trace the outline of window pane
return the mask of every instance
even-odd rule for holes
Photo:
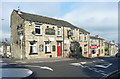
[[[53,45],[52,50],[53,51],[55,51],[55,45]]]
[[[41,46],[40,44],[39,49],[41,53],[44,49],[44,46],[42,45]]]
[[[58,30],[58,35],[60,35],[60,30]]]
[[[36,53],[37,52],[36,47],[37,46],[33,46],[33,53]]]
[[[35,32],[36,34],[40,34],[40,29],[39,28],[35,28]]]

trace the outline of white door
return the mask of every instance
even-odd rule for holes
[[[46,44],[45,45],[45,51],[46,53],[50,52],[50,44],[48,43]]]

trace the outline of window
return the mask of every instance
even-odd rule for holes
[[[80,33],[79,38],[80,42],[82,42],[82,33]]]
[[[37,51],[36,43],[34,41],[30,41],[30,54],[29,52],[30,56],[32,54],[38,54]]]
[[[92,53],[93,54],[97,53],[96,52],[93,48]]]
[[[84,41],[87,42],[87,34],[85,33],[84,37]]]
[[[87,54],[87,45],[84,45],[84,54]]]
[[[40,25],[36,25],[35,28],[35,35],[41,35],[42,33],[42,29]]]
[[[44,46],[42,45],[39,46],[39,50],[40,52],[44,51]]]
[[[74,30],[71,30],[71,37],[75,36],[74,35]]]
[[[52,47],[52,51],[55,51],[56,49],[54,44]]]
[[[61,28],[58,28],[57,32],[57,36],[61,36]]]
[[[48,42],[49,41],[45,42],[45,53],[48,54],[46,53],[51,53],[50,47],[50,43]]]

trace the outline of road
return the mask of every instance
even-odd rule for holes
[[[97,57],[99,58],[89,59],[85,59],[71,60],[67,61],[51,62],[46,62],[42,63],[44,62],[38,63],[20,64],[16,64],[8,63],[7,66],[5,65],[2,67],[5,68],[18,67],[27,68],[33,71],[34,73],[34,77],[37,77],[39,79],[39,77],[56,77],[56,78],[60,77],[64,77],[79,78],[89,78],[94,79],[99,78],[99,79],[108,75],[112,72],[118,70],[120,66],[120,58],[112,57]]]

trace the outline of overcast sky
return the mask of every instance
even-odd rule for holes
[[[2,18],[5,20],[1,20],[0,23],[2,23],[2,29],[0,26],[0,32],[2,35],[1,37],[0,35],[0,39],[6,38],[10,38],[10,15],[13,10],[14,9],[18,10],[18,6],[20,6],[21,11],[22,11],[35,14],[51,17],[59,19],[62,19],[71,23],[76,26],[84,29],[90,32],[92,36],[97,34],[104,38],[105,39],[109,41],[112,40],[116,40],[114,41],[118,42],[118,3],[116,2],[2,2],[2,6],[0,6],[0,12],[2,12],[2,17],[0,14],[0,18]]]

